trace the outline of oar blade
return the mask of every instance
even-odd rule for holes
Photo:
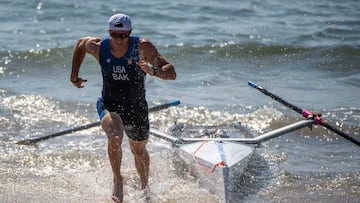
[[[180,102],[181,101],[178,100],[174,101],[167,103],[159,105],[149,108],[149,112],[159,111],[160,110],[165,109],[170,107],[175,106],[180,104]]]
[[[21,145],[28,145],[28,146],[32,145],[36,145],[36,141],[30,140],[24,140],[16,142],[16,144]]]
[[[260,88],[257,84],[251,81],[248,81],[248,85],[256,89]]]

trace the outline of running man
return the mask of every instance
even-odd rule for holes
[[[108,138],[108,154],[113,173],[113,179],[114,183],[112,199],[117,203],[123,202],[123,179],[120,172],[122,156],[122,150],[121,146],[123,138],[125,132],[129,139],[129,145],[135,160],[135,165],[141,181],[141,189],[145,189],[148,185],[150,159],[146,146],[149,135],[148,105],[145,96],[145,80],[147,74],[156,77],[167,80],[176,80],[176,74],[174,66],[170,63],[160,54],[155,46],[148,40],[131,35],[132,27],[130,17],[124,14],[116,14],[111,16],[108,22],[108,29],[109,37],[104,38],[96,37],[83,37],[78,40],[73,50],[72,69],[70,79],[74,86],[78,88],[83,88],[84,84],[87,80],[79,76],[80,67],[85,57],[86,53],[92,55],[100,63],[103,80],[102,92],[100,97],[97,102],[97,108],[101,122],[101,125]]]

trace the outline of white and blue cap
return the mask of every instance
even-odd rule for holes
[[[110,30],[123,31],[130,31],[132,30],[131,21],[130,17],[124,14],[118,13],[120,14],[116,14],[110,17],[108,21],[109,26],[108,28],[109,32]]]

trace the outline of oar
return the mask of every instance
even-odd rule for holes
[[[258,90],[264,94],[279,102],[284,105],[297,112],[307,119],[312,118],[315,122],[313,123],[321,125],[329,130],[334,132],[353,143],[359,146],[360,146],[360,141],[357,140],[351,136],[339,130],[327,123],[320,117],[322,115],[312,113],[308,110],[302,109],[286,101],[280,97],[270,92],[269,91],[253,82],[249,81],[248,85]]]
[[[68,134],[78,131],[88,129],[100,125],[100,121],[96,121],[98,122],[95,122],[81,126],[76,127],[66,130],[52,134],[45,136],[33,139],[29,139],[17,142],[16,144],[29,145],[35,144],[38,142],[46,140],[52,138]],[[173,101],[168,103],[162,104],[149,108],[149,112],[153,112],[168,108],[172,106],[175,106],[180,104],[180,101]]]

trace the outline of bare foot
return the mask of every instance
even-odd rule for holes
[[[123,199],[123,186],[121,182],[121,184],[115,183],[114,182],[113,191],[112,200],[116,203],[122,203]]]
[[[147,185],[144,190],[143,188],[143,200],[144,198],[145,202],[150,203],[151,201],[151,197],[150,199],[151,195],[150,189]]]

